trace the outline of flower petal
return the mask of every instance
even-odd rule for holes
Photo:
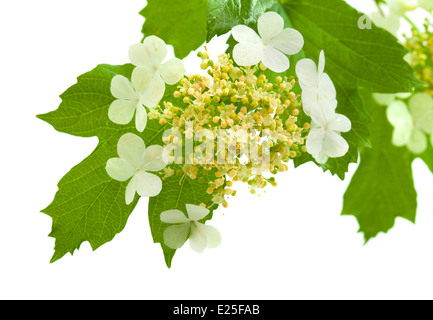
[[[335,112],[338,104],[338,100],[323,96],[321,97],[320,98],[320,103],[322,107],[322,111],[323,115],[327,122],[328,122],[334,118],[336,114]]]
[[[231,31],[232,31],[232,35],[234,39],[238,42],[251,45],[254,46],[262,43],[261,39],[254,30],[244,25],[238,25],[234,27],[233,27]]]
[[[125,181],[129,179],[134,175],[135,171],[133,167],[127,162],[125,160],[118,158],[112,158],[107,161],[106,168],[106,170],[109,176],[115,180],[120,181]]]
[[[138,66],[133,70],[131,80],[134,87],[138,92],[144,92],[147,88],[151,80],[151,74],[148,68],[142,66]]]
[[[304,44],[304,40],[301,34],[296,30],[291,28],[287,28],[283,30],[282,29],[281,33],[269,41],[269,45],[281,51],[286,54],[293,55],[299,52],[302,48]]]
[[[397,98],[402,99],[400,100],[405,100],[412,96],[413,93],[411,92],[403,92],[395,94]],[[409,53],[408,55],[410,55]]]
[[[345,155],[347,152],[349,148],[347,141],[339,134],[333,131],[328,130],[325,134],[323,146],[323,150],[329,157],[334,158],[340,157]]]
[[[117,147],[117,151],[120,158],[124,160],[128,163],[135,169],[139,168],[143,161],[145,149],[145,145],[143,140],[138,136],[134,134],[130,133],[126,133],[119,139]]]
[[[377,93],[373,93],[373,97],[376,102],[380,105],[387,106],[393,102],[394,102],[395,98],[396,98],[396,94],[387,94]]]
[[[207,239],[206,243],[206,247],[209,248],[215,248],[221,244],[221,237],[220,233],[215,227],[197,222],[196,221],[196,226],[200,231],[204,233]]]
[[[318,79],[318,88],[319,102],[323,99],[325,99],[329,101],[331,100],[335,100],[336,98],[336,89],[333,82],[330,78],[328,74],[324,73],[321,73]]]
[[[161,192],[162,188],[162,180],[157,176],[153,174],[145,172],[146,171],[138,171],[134,177],[135,178],[136,176],[138,180],[137,187],[137,192],[140,196],[145,197],[153,197],[157,195]]]
[[[335,114],[334,118],[328,122],[328,129],[334,131],[343,132],[347,132],[351,130],[351,122],[346,116],[339,114]]]
[[[388,106],[387,111],[387,117],[389,121],[395,129],[393,135],[393,143],[397,146],[402,146],[406,144],[410,137],[413,127],[413,120],[411,115],[409,112],[405,103],[401,101],[395,101]]]
[[[323,50],[322,49],[319,55],[318,72],[319,76],[320,75],[324,72],[325,66],[325,54]]]
[[[302,90],[303,90],[308,87],[317,87],[319,76],[318,77],[317,67],[314,61],[310,59],[306,58],[297,62],[296,67],[296,73],[298,77],[300,86],[301,86]]]
[[[114,101],[113,101],[109,108],[108,112],[108,116],[111,121],[117,124],[123,124],[121,125],[127,124],[132,120],[136,108],[137,102],[135,101],[120,100],[116,100]]]
[[[139,132],[143,132],[147,124],[147,119],[148,119],[147,115],[147,111],[145,109],[142,105],[138,105],[136,109],[136,117],[135,122],[136,128]]]
[[[189,239],[189,243],[191,248],[195,251],[199,253],[203,252],[207,245],[207,239],[206,235],[202,230],[197,227],[195,223],[194,222],[191,226],[191,233]]]
[[[168,210],[161,213],[160,218],[162,222],[167,223],[187,223],[191,221],[185,216],[185,215],[182,211],[175,209],[171,210]]]
[[[152,79],[147,89],[144,93],[140,95],[140,102],[144,105],[149,108],[153,108],[156,107],[164,95],[165,89],[165,83],[164,81],[159,74],[156,74]]]
[[[305,87],[302,91],[301,98],[304,112],[309,116],[311,116],[311,113],[317,113],[317,110],[321,110],[319,105],[317,88],[315,87]],[[311,111],[314,110],[316,111]]]
[[[182,247],[186,241],[191,226],[188,222],[187,224],[177,225],[170,226],[165,229],[163,233],[163,237],[165,245],[173,249],[178,249]]]
[[[153,66],[150,59],[150,53],[142,43],[138,43],[138,44],[131,45],[129,49],[129,58],[132,64],[136,66],[148,67],[149,69],[153,68]]]
[[[426,135],[421,131],[417,129],[416,129],[414,130],[413,130],[409,140],[407,144],[408,149],[413,153],[416,154],[420,154],[424,152],[427,148],[427,144],[428,146]]]
[[[264,50],[263,51],[263,57],[262,61],[265,66],[271,70],[277,73],[281,73],[285,71],[290,68],[290,63],[288,57],[281,52],[274,48],[270,46],[265,46]]]
[[[334,119],[335,115],[336,115],[335,111],[337,106],[337,101],[336,99],[332,99],[330,100],[325,97],[319,97],[321,98],[317,105],[318,105],[318,108],[316,107],[310,111],[310,116],[313,120],[314,122],[318,124],[322,127],[324,127],[328,126],[328,122]]]
[[[425,117],[426,114],[432,111],[433,111],[433,98],[427,93],[416,93],[409,101],[409,106],[412,116],[412,118],[416,121]]]
[[[307,137],[306,144],[307,152],[313,156],[318,155],[321,151],[323,147],[323,143],[325,135],[325,132],[323,128],[312,128],[310,132]]]
[[[263,45],[256,45],[248,43],[238,43],[233,50],[233,58],[236,63],[240,66],[250,66],[258,64],[262,60],[263,56]]]
[[[181,60],[177,58],[173,58],[162,64],[159,70],[163,79],[167,84],[172,85],[173,85],[180,81],[182,77],[186,71],[184,64]]]
[[[159,171],[166,167],[167,163],[163,160],[162,156],[164,148],[162,146],[158,145],[152,145],[147,148],[146,149],[144,155],[143,164],[141,167],[142,170],[147,171]]]
[[[314,158],[318,164],[325,164],[329,158],[329,156],[323,151],[322,151],[317,155],[313,156]]]
[[[258,20],[257,25],[258,30],[260,35],[264,41],[268,41],[277,36],[283,31],[284,25],[284,20],[280,15],[275,12],[270,11],[261,15]]]
[[[338,103],[336,99],[336,91],[331,80],[326,74],[322,74],[320,83],[318,87],[311,86],[305,87],[302,91],[302,100],[305,113],[311,117],[316,122],[324,126],[325,126],[327,122],[335,117],[335,111]]]
[[[374,12],[371,14],[371,18],[375,25],[388,31],[392,34],[395,35],[397,34],[401,24],[400,21],[400,17],[394,14],[390,14],[386,16],[383,16],[382,13],[378,12]]]
[[[433,111],[429,111],[431,112],[427,112],[423,118],[417,120],[417,126],[424,130],[426,132],[424,133],[431,134],[433,131]]]
[[[186,207],[189,219],[192,220],[197,221],[202,219],[208,215],[209,214],[209,210],[207,208],[200,206],[190,204],[186,204]]]
[[[409,142],[411,136],[412,130],[408,127],[395,127],[393,133],[392,138],[392,142],[395,146],[400,147],[404,146],[405,145]]]
[[[125,200],[127,205],[131,204],[135,197],[135,192],[136,194],[138,184],[138,180],[136,177],[136,175],[134,175],[128,184],[126,188],[125,195]]]
[[[153,65],[157,67],[160,65],[167,55],[168,52],[166,43],[161,39],[155,36],[149,36],[144,39],[143,44],[147,54]]]
[[[133,99],[135,96],[135,92],[129,80],[125,77],[121,75],[115,75],[112,80],[111,83],[111,87],[110,87],[112,95],[116,98],[121,99]]]

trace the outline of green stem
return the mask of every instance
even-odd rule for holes
[[[384,13],[381,7],[380,6],[380,2],[376,1],[375,0],[376,7],[377,5],[378,10],[383,18],[384,17],[385,17]]]
[[[418,28],[413,21],[408,17],[405,15],[403,16],[406,21],[415,29],[418,31],[420,30]]]

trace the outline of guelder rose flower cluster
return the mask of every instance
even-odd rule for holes
[[[130,79],[122,75],[114,76],[111,83],[111,93],[115,99],[109,107],[108,116],[111,121],[120,125],[126,125],[134,121],[135,130],[120,137],[117,146],[118,157],[107,160],[106,171],[112,179],[126,183],[125,200],[128,205],[133,202],[137,194],[142,197],[153,197],[158,195],[164,186],[164,180],[174,175],[206,184],[209,203],[185,204],[186,213],[181,211],[182,206],[160,213],[165,246],[174,249],[180,249],[188,239],[192,249],[200,253],[206,248],[214,248],[220,244],[221,236],[215,228],[204,224],[214,205],[227,205],[226,198],[237,193],[230,188],[237,180],[248,184],[252,192],[269,184],[276,186],[275,178],[267,176],[288,170],[286,162],[308,151],[322,165],[330,157],[341,157],[348,151],[348,144],[340,133],[350,131],[351,124],[348,118],[335,112],[337,105],[336,92],[333,82],[325,72],[325,58],[322,50],[318,67],[311,59],[303,59],[297,63],[296,70],[302,90],[302,106],[292,89],[296,82],[283,75],[277,75],[273,84],[265,74],[266,68],[277,74],[287,71],[291,65],[287,55],[294,55],[302,49],[304,42],[302,35],[293,28],[284,28],[284,19],[275,12],[266,12],[257,21],[258,34],[252,29],[243,25],[234,26],[232,36],[239,42],[233,49],[233,61],[229,54],[220,54],[215,64],[209,57],[209,52],[199,53],[202,60],[201,67],[208,75],[191,74],[186,78],[183,62],[175,57],[166,61],[167,47],[163,40],[155,36],[145,38],[143,43],[132,45],[129,50],[129,58],[134,67]],[[146,146],[141,133],[145,132],[148,120],[170,127],[169,133],[164,132],[163,141],[165,148],[159,145]],[[161,101],[164,97],[166,85],[177,85],[177,90],[170,96],[170,101]],[[302,109],[313,121],[300,123],[298,117]],[[187,139],[201,142],[191,145],[191,151],[187,152]],[[234,139],[235,143],[226,148],[226,142]],[[172,154],[177,146],[181,148],[181,152]]]

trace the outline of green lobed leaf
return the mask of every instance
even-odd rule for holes
[[[329,171],[343,179],[348,171],[350,163],[357,163],[359,149],[369,146],[369,129],[370,117],[358,92],[359,88],[366,88],[371,91],[380,92],[398,92],[411,91],[413,87],[422,86],[421,82],[413,76],[413,71],[403,58],[406,51],[391,34],[374,26],[372,29],[359,29],[358,20],[363,15],[341,0],[317,1],[310,0],[288,1],[272,6],[273,10],[280,13],[284,11],[283,17],[288,25],[295,28],[302,33],[305,41],[303,53],[317,63],[320,50],[324,50],[326,58],[326,71],[333,80],[337,90],[338,107],[337,112],[345,115],[352,121],[352,130],[348,133],[342,133],[349,145],[349,152],[343,157],[330,159],[322,168]],[[297,166],[309,161],[314,161],[311,156],[305,154],[294,161]],[[292,61],[291,72],[294,73]]]
[[[208,189],[210,181],[215,179],[214,171],[204,171],[204,174],[200,174],[197,179],[192,179],[183,174],[176,174],[168,178],[163,181],[163,188],[160,194],[149,199],[149,208],[148,213],[149,217],[149,221],[153,239],[155,243],[160,243],[162,248],[167,266],[170,268],[176,250],[169,248],[164,244],[163,237],[163,233],[166,227],[171,225],[161,222],[160,216],[163,211],[177,209],[186,213],[186,204],[190,204],[199,205],[203,203],[210,209],[210,214],[204,218],[201,222],[211,220],[213,211],[219,206],[213,205],[212,198],[206,191]],[[173,168],[177,171],[182,172],[182,167],[178,165]]]
[[[146,19],[141,32],[146,36],[155,35],[163,39],[167,43],[173,45],[176,56],[182,59],[188,55],[192,51],[196,49],[206,41],[206,36],[207,32],[206,28],[207,0],[147,0],[147,6],[139,13]]]
[[[108,119],[108,109],[114,98],[111,93],[110,89],[111,85],[111,80],[116,74],[120,74],[129,77],[132,73],[134,67],[131,63],[122,66],[100,65],[91,71],[78,77],[76,84],[64,92],[60,97],[62,101],[58,109],[42,115],[38,115],[38,118],[47,122],[53,126],[57,131],[83,137],[90,137],[97,136],[101,139],[112,136],[114,132],[118,131],[120,127]]]
[[[255,24],[260,16],[269,8],[274,4],[274,0],[208,0],[207,21],[207,39],[208,43],[215,35],[222,35],[230,31],[232,27],[240,24],[250,26]]]
[[[433,174],[433,149],[431,145],[429,145],[427,150],[422,154],[418,157],[423,160]]]
[[[285,0],[282,5],[293,27],[301,33],[305,40],[304,50],[307,57],[318,57],[320,50],[324,49],[326,56],[326,66],[331,78],[337,80],[347,87],[356,88],[360,86],[374,92],[392,93],[401,92],[410,92],[415,87],[421,87],[425,85],[414,76],[413,70],[403,58],[407,51],[403,46],[398,43],[396,38],[386,31],[375,26],[371,29],[360,29],[357,22],[363,14],[355,10],[343,0],[329,0],[325,1],[305,0]]]
[[[116,234],[123,230],[129,216],[136,205],[137,199],[128,207],[125,202],[125,191],[127,183],[121,183],[110,178],[105,171],[105,166],[107,159],[117,156],[116,148],[117,136],[113,135],[111,139],[99,144],[92,154],[63,177],[58,185],[59,189],[53,201],[43,212],[52,218],[52,231],[49,236],[56,238],[54,252],[51,263],[61,258],[68,252],[73,253],[75,249],[79,249],[82,242],[87,241],[91,244],[92,249],[95,250],[103,244],[112,240]]]
[[[414,184],[411,165],[414,157],[405,147],[399,148],[392,145],[392,128],[386,117],[386,109],[377,105],[371,96],[363,95],[373,119],[371,130],[371,138],[372,148],[367,148],[361,151],[361,159],[359,167],[354,175],[344,196],[342,215],[352,215],[356,217],[360,226],[360,230],[364,235],[366,241],[374,237],[380,232],[386,232],[394,226],[396,217],[402,217],[410,221],[415,222],[417,203],[417,196]]]
[[[321,167],[325,170],[329,170],[333,174],[337,175],[343,181],[351,163],[357,163],[359,150],[367,147],[371,147],[369,136],[370,136],[370,130],[369,128],[371,119],[364,109],[364,103],[357,89],[347,89],[337,82],[334,83],[337,90],[337,96],[338,102],[337,113],[346,115],[351,121],[352,126],[350,131],[346,133],[342,133],[342,135],[349,145],[349,150],[343,157],[335,158],[331,158]]]
[[[141,134],[136,131],[133,122],[125,126],[120,126],[113,123],[108,119],[108,109],[114,98],[110,93],[111,80],[114,75],[120,74],[130,78],[133,68],[131,64],[120,66],[99,65],[93,70],[79,77],[77,83],[61,95],[62,102],[58,109],[37,117],[52,125],[58,131],[78,136],[90,137],[96,135],[99,139],[99,143],[93,153],[64,176],[58,184],[59,189],[53,201],[43,212],[52,217],[53,221],[51,236],[55,238],[55,252],[51,260],[53,262],[59,259],[69,252],[72,254],[84,241],[88,241],[94,250],[107,242],[112,240],[116,234],[122,231],[138,200],[138,195],[132,204],[128,206],[125,202],[125,189],[128,182],[121,182],[111,179],[105,171],[106,160],[117,156],[117,143],[119,138],[127,132],[133,132],[140,135],[147,145],[162,144],[162,134],[165,128],[156,121],[149,120],[145,131]]]

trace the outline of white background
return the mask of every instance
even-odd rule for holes
[[[160,247],[152,241],[147,218],[147,199],[142,199],[122,232],[111,242],[93,252],[87,242],[73,256],[69,254],[53,264],[49,263],[54,247],[54,239],[50,238],[51,218],[39,212],[51,202],[57,189],[57,183],[65,173],[87,156],[97,144],[96,138],[84,139],[57,132],[49,125],[37,119],[35,115],[56,109],[60,102],[58,95],[75,83],[77,76],[90,70],[100,63],[121,64],[128,62],[127,52],[130,45],[140,41],[143,18],[137,14],[144,6],[144,0],[116,1],[109,0],[27,1],[2,1],[0,5],[0,85],[1,95],[0,220],[0,299],[428,299],[433,298],[433,227],[432,204],[433,177],[424,164],[416,160],[414,170],[419,206],[416,225],[397,218],[396,225],[387,235],[382,234],[364,246],[355,217],[341,217],[342,197],[356,166],[352,166],[347,179],[343,182],[311,164],[278,176],[278,188],[270,188],[261,197],[250,195],[244,185],[237,186],[238,194],[226,209],[216,211],[212,224],[220,230],[224,241],[220,247],[197,254],[186,246],[177,252],[171,269],[166,268]],[[224,49],[218,42],[211,47],[215,55]],[[193,54],[187,63],[189,69],[195,60]]]

